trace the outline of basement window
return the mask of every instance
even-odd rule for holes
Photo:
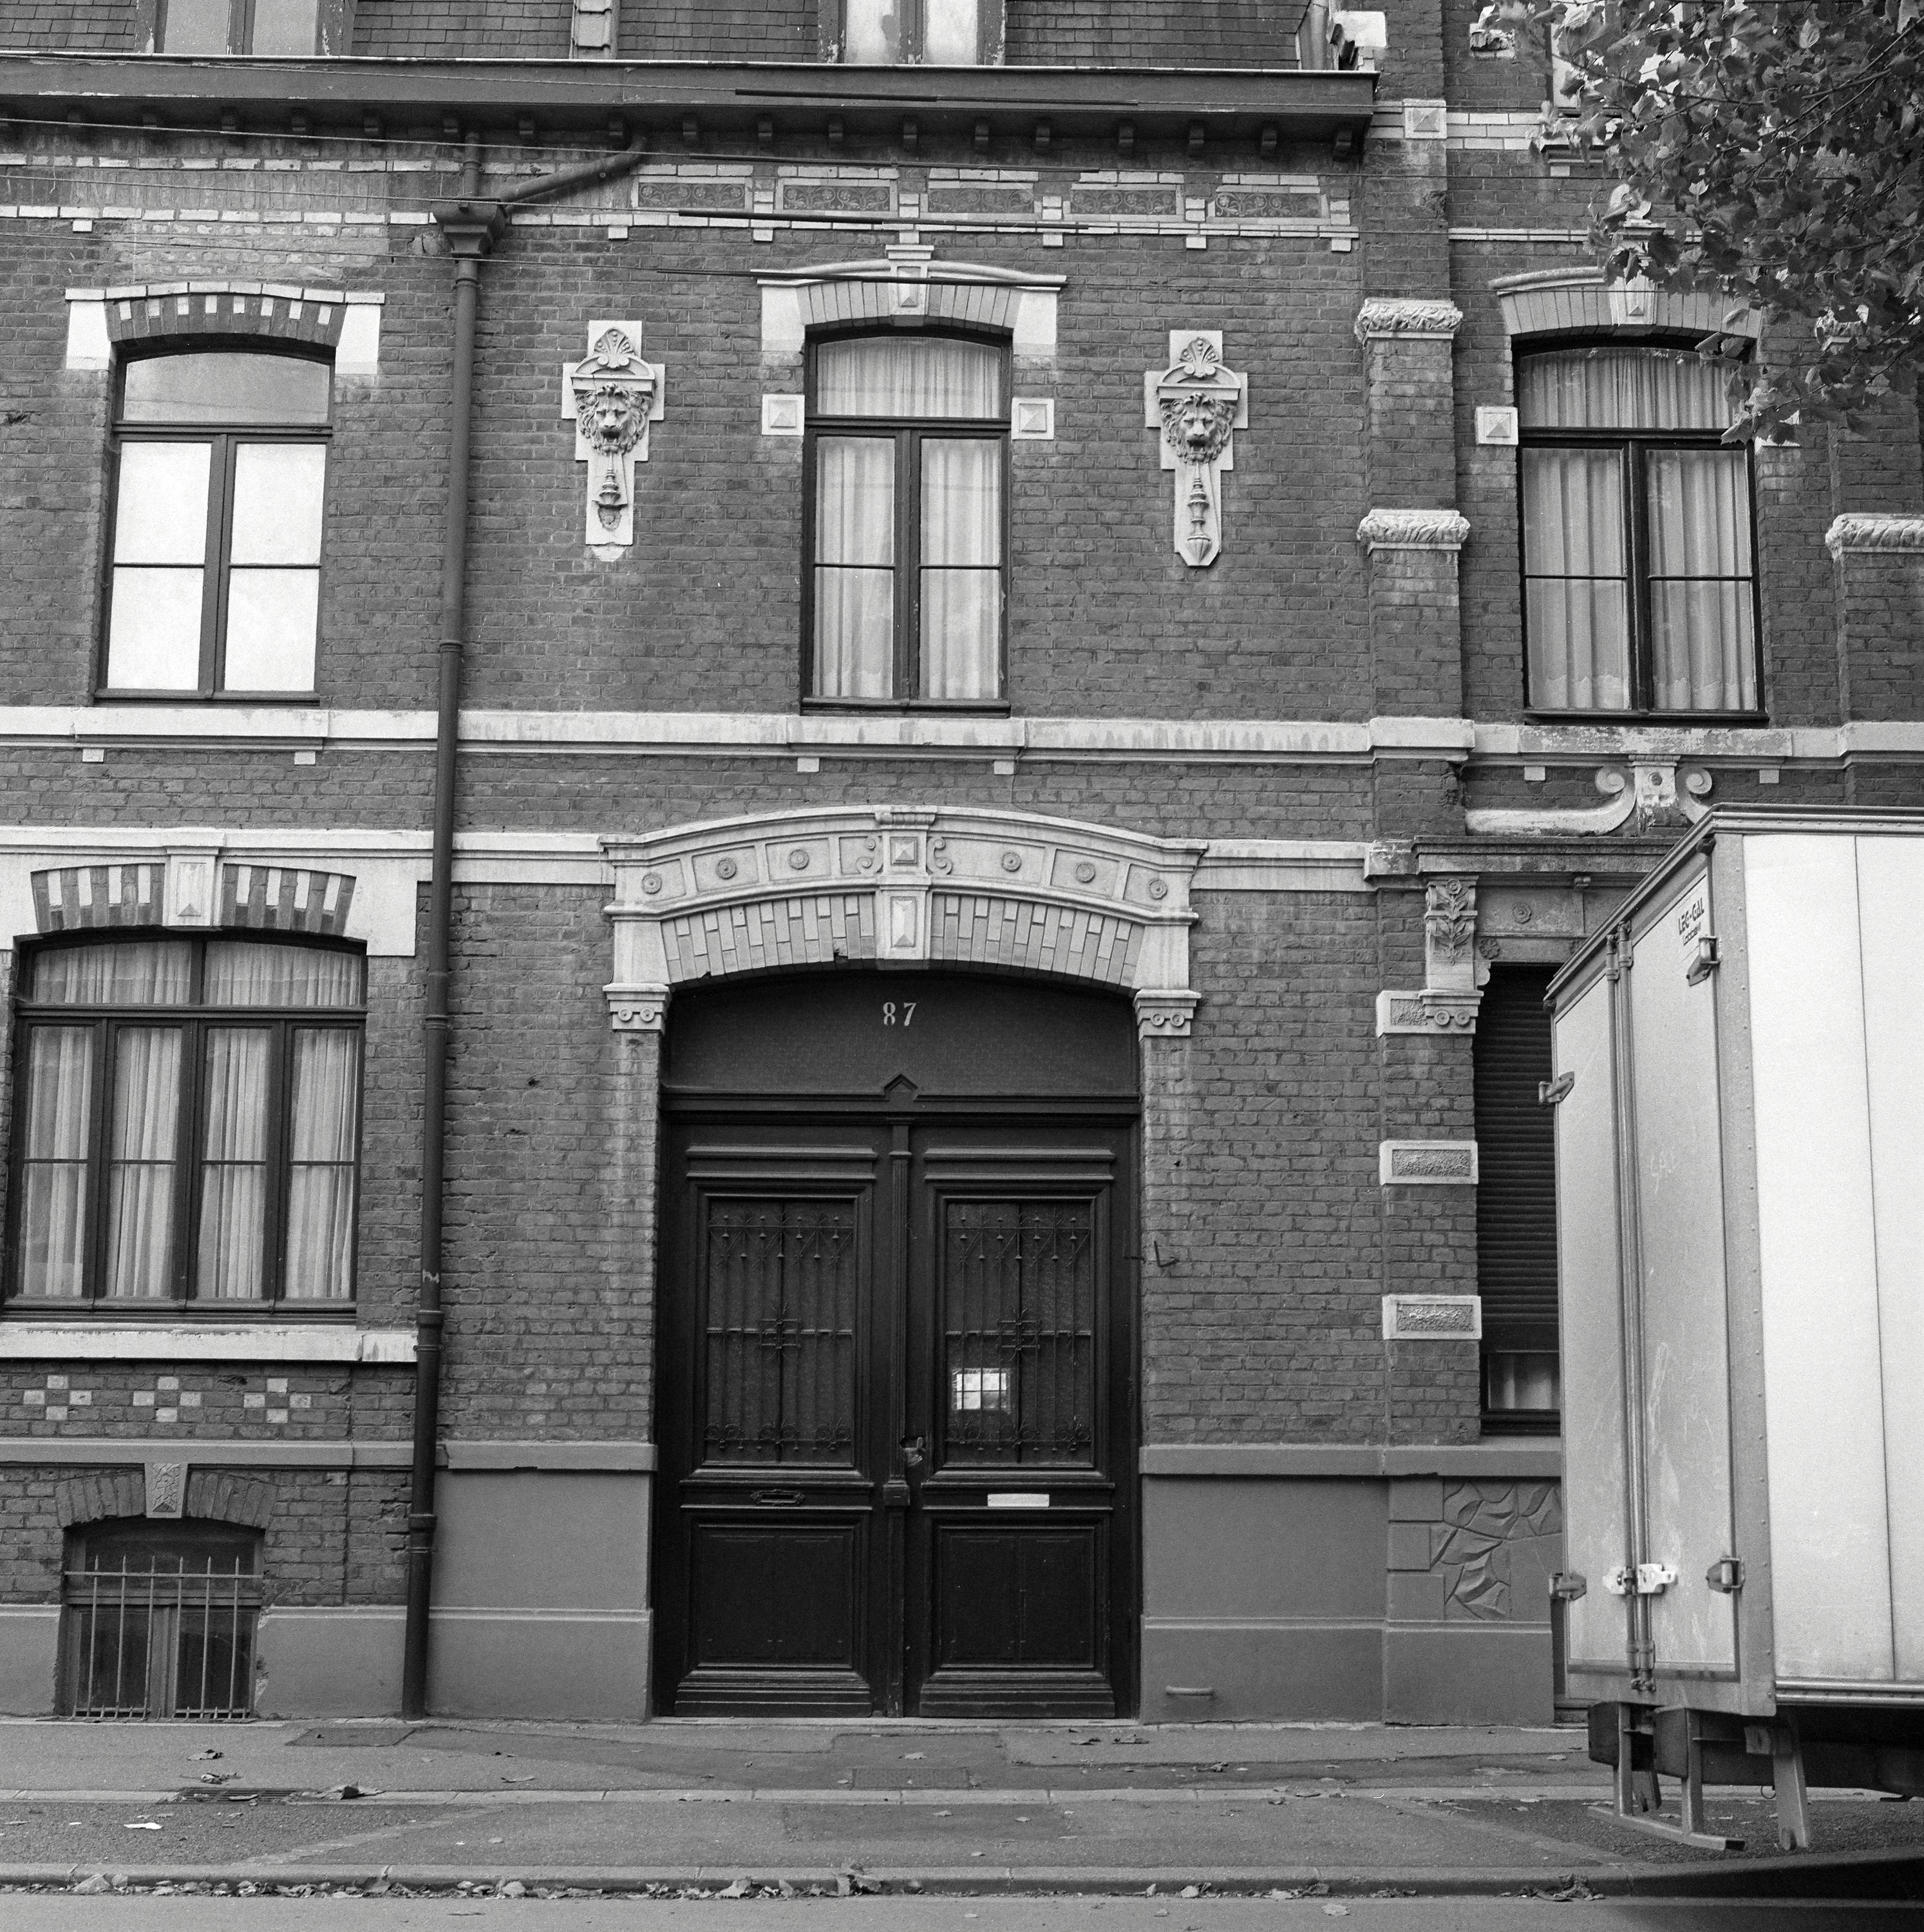
[[[122,1519],[94,1526],[71,1537],[64,1579],[60,1709],[64,1715],[92,1719],[239,1719],[251,1715],[256,1631],[262,1592],[260,1532],[220,1523]]]

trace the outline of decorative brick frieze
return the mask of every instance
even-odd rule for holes
[[[1462,311],[1447,299],[1412,299],[1372,298],[1363,302],[1353,325],[1358,341],[1368,344],[1380,341],[1410,339],[1449,341],[1454,338],[1463,320]]]
[[[1466,518],[1453,509],[1374,508],[1370,511],[1359,524],[1357,537],[1371,555],[1379,550],[1411,550],[1458,552],[1467,538],[1470,528]]]
[[[1379,1144],[1379,1183],[1383,1186],[1475,1185],[1479,1179],[1477,1144],[1474,1141],[1413,1140],[1386,1140]]]
[[[1482,1333],[1480,1297],[1474,1294],[1449,1295],[1395,1294],[1382,1297],[1383,1332],[1385,1340],[1479,1340]]]

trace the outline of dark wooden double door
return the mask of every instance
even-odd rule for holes
[[[782,1117],[670,1118],[667,1139],[658,1538],[658,1704],[678,1712],[912,1712],[931,1716],[1103,1715],[1126,1709],[1134,1674],[1133,1407],[1124,1231],[1131,1225],[1130,1126],[1116,1118],[941,1116],[902,1087],[865,1107]]]

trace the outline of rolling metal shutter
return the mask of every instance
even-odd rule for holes
[[[1479,1270],[1485,1351],[1554,1349],[1557,1344],[1557,1265],[1553,1110],[1539,1105],[1537,1087],[1552,1077],[1551,1022],[1543,997],[1555,968],[1548,965],[1495,966],[1485,992],[1474,1036],[1474,1106],[1480,1171],[1477,1204]]]

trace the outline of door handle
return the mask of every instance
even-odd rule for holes
[[[925,1460],[925,1438],[921,1436],[903,1438],[901,1446],[904,1468],[914,1469],[921,1467]]]

